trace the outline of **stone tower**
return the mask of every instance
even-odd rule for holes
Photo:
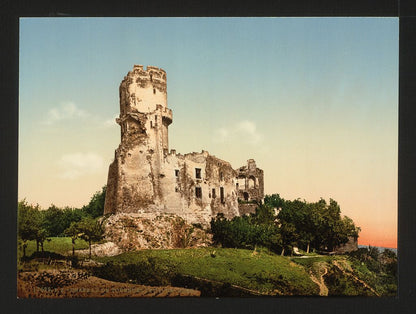
[[[140,65],[136,65],[124,78],[120,85],[119,91],[120,103],[120,116],[116,120],[121,128],[121,142],[115,153],[114,162],[110,165],[104,214],[108,213],[138,211],[141,207],[146,208],[151,204],[159,203],[161,194],[159,180],[164,155],[168,150],[168,127],[172,122],[172,111],[167,106],[166,71],[149,65],[146,70]]]
[[[166,72],[162,69],[149,65],[145,71],[142,65],[135,65],[134,67],[123,80],[120,85],[119,91],[120,95],[120,116],[117,122],[121,127],[121,133],[122,139],[130,136],[129,128],[134,127],[140,120],[134,119],[138,113],[147,115],[147,121],[141,127],[145,127],[149,136],[155,139],[155,143],[149,143],[149,145],[154,145],[154,150],[161,150],[162,154],[164,149],[168,149],[168,127],[172,122],[172,111],[167,108],[167,95]]]

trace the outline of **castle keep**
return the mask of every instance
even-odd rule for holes
[[[145,70],[142,65],[135,65],[120,84],[119,92],[120,102],[120,115],[116,120],[121,128],[121,142],[115,153],[114,159],[109,168],[104,214],[156,212],[175,214],[195,223],[208,223],[218,212],[229,218],[252,212],[255,207],[254,201],[261,201],[264,196],[263,170],[257,168],[254,159],[249,159],[247,165],[234,170],[230,163],[211,155],[207,152],[180,154],[173,149],[169,150],[168,137],[168,128],[173,119],[172,110],[167,107],[166,71],[149,65]]]

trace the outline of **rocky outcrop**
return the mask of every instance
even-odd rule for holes
[[[357,238],[351,237],[349,237],[347,242],[346,243],[341,245],[334,248],[334,252],[337,254],[343,254],[355,251],[359,250],[358,249],[358,243]]]
[[[189,224],[182,218],[175,215],[159,213],[144,213],[142,214],[119,214],[110,216],[106,222],[106,231],[105,238],[112,243],[109,247],[115,253],[115,246],[122,252],[144,249],[166,249],[210,246],[211,242],[211,235],[204,230],[200,224]],[[107,253],[105,249],[100,249],[103,256]]]

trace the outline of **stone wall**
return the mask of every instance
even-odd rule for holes
[[[239,207],[240,215],[251,213],[255,213],[256,203],[262,202],[264,197],[264,177],[263,170],[257,168],[256,164],[254,159],[249,159],[246,166],[243,166],[237,169],[236,173],[237,183],[236,187],[238,195],[240,202]]]

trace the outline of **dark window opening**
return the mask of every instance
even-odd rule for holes
[[[151,120],[150,123],[151,129],[153,126],[153,122]]]
[[[214,187],[212,190],[212,198],[216,198],[216,190]]]
[[[220,172],[220,181],[223,181],[223,174],[224,173]]]
[[[150,74],[150,81],[152,81],[152,74]]]
[[[244,199],[246,201],[250,200],[249,199],[249,194],[246,192],[243,193]]]
[[[237,191],[239,188],[239,183],[237,181],[236,186]]]
[[[201,179],[201,169],[199,168],[195,168],[195,175],[197,179]]]
[[[175,187],[175,192],[179,192],[179,188],[177,187]]]
[[[224,196],[224,188],[222,187],[220,187],[220,195],[221,203],[225,203]]]
[[[175,170],[175,176],[178,177],[179,177],[179,170]]]
[[[153,89],[153,94],[156,94],[156,89]]]
[[[200,187],[196,187],[195,190],[195,194],[196,198],[202,198],[202,188]]]

